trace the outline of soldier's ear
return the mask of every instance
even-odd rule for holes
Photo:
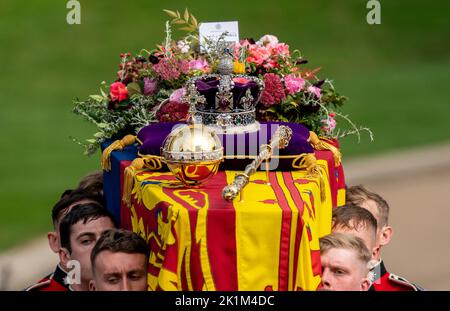
[[[90,280],[89,283],[89,291],[96,291],[95,282],[92,280]]]
[[[372,250],[372,258],[374,259],[378,259],[380,255],[379,256],[380,252],[380,249],[381,245],[376,245]]]
[[[53,231],[52,232],[48,232],[47,235],[49,246],[54,253],[58,253],[59,251],[59,243],[57,235],[57,233]]]
[[[379,241],[380,246],[384,246],[390,243],[391,239],[393,235],[393,230],[391,226],[385,225],[381,230],[380,239],[380,243]]]
[[[371,280],[370,282],[369,278],[364,278],[361,283],[361,291],[368,291],[371,285]]]
[[[60,261],[63,265],[66,269],[67,268],[67,264],[71,259],[70,253],[66,248],[60,247],[58,253]]]

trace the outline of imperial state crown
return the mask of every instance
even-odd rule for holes
[[[261,96],[264,86],[264,82],[259,78],[242,74],[233,74],[233,69],[234,65],[232,56],[226,47],[221,54],[219,62],[217,66],[217,73],[203,75],[192,78],[187,82],[186,87],[187,91],[182,101],[191,104],[191,112],[196,119],[203,124],[215,128],[218,132],[227,133],[233,133],[252,132],[258,130],[259,124],[256,120],[256,106]]]

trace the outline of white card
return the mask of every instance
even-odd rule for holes
[[[239,36],[238,21],[230,21],[228,22],[213,22],[201,23],[199,27],[199,31],[200,43],[201,49],[204,50],[205,44],[205,37],[213,41],[217,41],[223,33],[228,32],[224,37],[225,42],[235,43],[239,42]]]

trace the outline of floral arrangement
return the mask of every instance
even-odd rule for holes
[[[74,112],[81,115],[97,126],[98,131],[84,143],[74,139],[78,143],[84,146],[87,154],[92,154],[104,140],[135,132],[152,122],[183,121],[187,119],[189,107],[187,103],[183,103],[181,99],[185,93],[184,85],[189,78],[211,72],[216,68],[218,58],[214,48],[206,48],[202,53],[199,47],[198,24],[197,19],[186,9],[182,15],[179,11],[164,10],[172,20],[166,22],[166,37],[163,43],[150,51],[143,49],[135,57],[130,53],[122,53],[116,79],[110,84],[103,82],[100,88],[100,94],[91,95],[84,101],[75,100]],[[279,42],[278,38],[272,35],[265,35],[257,41],[250,39],[242,40],[230,48],[234,57],[234,73],[244,73],[262,78],[266,85],[257,108],[257,119],[261,121],[285,121],[301,123],[322,137],[333,139],[338,139],[351,134],[356,134],[359,140],[361,131],[368,131],[372,140],[372,133],[369,128],[355,126],[347,116],[339,111],[347,98],[336,92],[331,81],[317,77],[318,69],[309,70],[305,67],[307,63],[298,50],[291,51],[286,43]],[[173,40],[171,24],[179,26],[178,30],[187,32],[180,40]],[[351,127],[347,129],[338,127],[337,117],[346,120]],[[218,43],[206,42],[211,46]]]

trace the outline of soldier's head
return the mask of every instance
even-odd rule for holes
[[[60,225],[60,233],[61,247],[59,253],[60,261],[64,269],[70,267],[73,262],[79,263],[80,267],[80,278],[81,284],[87,291],[89,282],[92,278],[92,272],[90,260],[91,252],[102,233],[107,230],[115,228],[112,216],[109,213],[103,206],[92,202],[74,206],[62,219]]]
[[[145,240],[137,234],[126,230],[113,229],[104,232],[96,244],[91,254],[91,262],[93,274],[93,279],[90,283],[90,290],[105,291],[143,291],[147,290],[147,280],[148,246]]]
[[[368,277],[369,267],[369,262],[371,259],[371,255],[365,244],[360,238],[348,233],[333,233],[320,239],[320,250],[322,266],[322,290],[350,291],[367,291],[371,284]]]
[[[83,190],[89,193],[94,195],[103,196],[103,172],[101,171],[93,171],[82,178],[79,183],[78,188]]]
[[[373,259],[378,259],[379,255],[379,246],[377,243],[377,222],[373,215],[367,210],[359,206],[345,205],[334,209],[332,213],[332,232],[351,233],[362,239],[372,255]]]
[[[358,185],[347,188],[346,197],[347,203],[359,206],[364,208],[371,212],[376,219],[378,224],[377,231],[377,236],[378,242],[380,246],[384,246],[388,244],[391,239],[393,234],[393,230],[391,226],[389,226],[389,212],[390,208],[387,202],[379,195],[366,189],[366,188],[361,185]]]
[[[103,197],[98,195],[93,194],[88,192],[83,189],[77,189],[73,190],[68,190],[64,191],[57,203],[54,206],[52,210],[52,221],[54,229],[53,231],[47,233],[47,236],[50,248],[57,254],[61,246],[60,241],[60,234],[59,229],[60,223],[62,219],[75,205],[93,202],[98,204],[103,205]]]

